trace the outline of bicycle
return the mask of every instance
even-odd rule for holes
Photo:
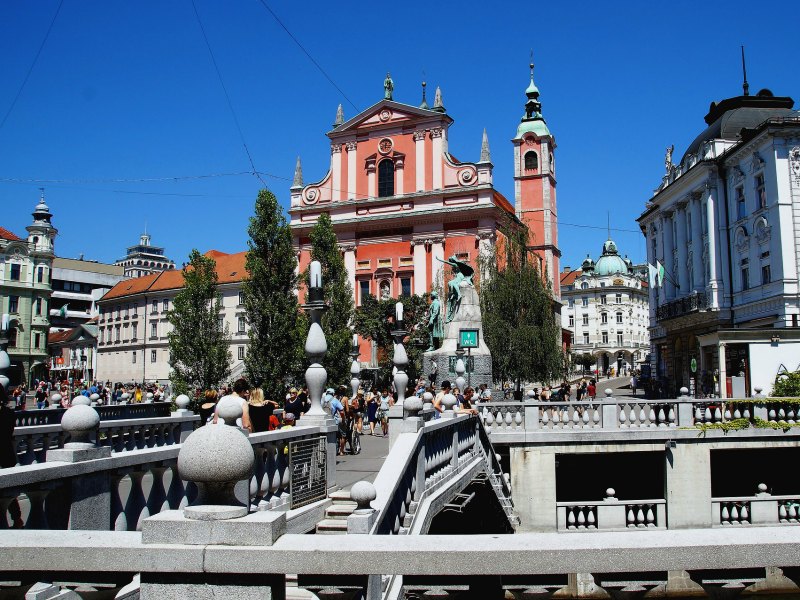
[[[348,436],[347,434],[347,443],[349,446],[351,455],[358,455],[361,451],[360,435],[355,426],[355,419],[351,417],[347,419]]]

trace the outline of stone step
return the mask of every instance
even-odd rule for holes
[[[352,502],[352,505],[344,504],[335,504],[328,507],[325,512],[325,519],[342,519],[346,520],[349,515],[351,515],[356,508],[356,504]]]
[[[317,523],[316,532],[318,534],[328,535],[333,534],[347,534],[347,521],[343,519],[324,519]]]
[[[330,493],[328,497],[332,500],[333,504],[355,504],[352,500],[350,496],[350,492],[343,490],[337,490],[337,491]]]

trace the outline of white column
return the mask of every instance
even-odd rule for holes
[[[689,287],[687,263],[688,252],[686,230],[687,225],[686,218],[686,211],[689,205],[685,204],[677,209],[674,225],[677,229],[677,267],[676,271],[677,279],[680,287],[677,296],[685,296],[690,292]]]
[[[435,128],[431,130],[432,144],[432,156],[433,168],[432,185],[433,189],[442,189],[443,167],[443,149],[442,128]]]
[[[715,188],[709,186],[708,191],[707,203],[708,243],[709,279],[709,298],[711,307],[719,307],[719,301],[717,295],[717,291],[719,284],[717,270],[717,249],[716,234],[715,203],[714,194]]]
[[[376,168],[374,160],[367,165],[368,183],[368,198],[375,198],[377,195]]]
[[[439,275],[443,269],[443,262],[439,262],[444,260],[444,234],[433,238],[431,238],[432,274],[432,289],[436,285]],[[444,283],[444,278],[441,277],[440,285]]]
[[[414,293],[420,295],[427,293],[427,285],[426,281],[427,277],[427,266],[425,244],[424,240],[412,240],[414,271]]]
[[[356,281],[355,277],[356,271],[356,260],[355,251],[356,247],[355,244],[344,244],[340,247],[344,253],[344,262],[348,275],[348,280],[351,286],[355,302],[356,288]]]
[[[690,284],[694,290],[702,290],[705,286],[705,275],[702,257],[703,253],[703,242],[702,223],[701,204],[700,200],[696,199],[690,202],[690,208],[692,216],[692,239],[691,243],[692,253],[692,263],[693,279]]]
[[[663,263],[666,275],[663,284],[667,301],[674,299],[675,295],[675,287],[673,283],[675,276],[673,269],[674,246],[673,229],[675,223],[672,212],[665,212],[662,226],[664,243],[663,252]]]
[[[346,143],[347,157],[347,199],[351,200],[356,198],[356,176],[357,154],[357,141],[351,141]]]
[[[660,216],[658,223],[657,234],[658,251],[656,255],[657,261],[663,263],[665,260],[666,250],[665,246],[666,242],[666,235],[665,231],[667,217],[662,213]],[[659,282],[658,292],[659,298],[659,306],[667,302],[666,287],[666,281],[662,282]],[[659,266],[655,262],[654,266]]]
[[[425,187],[425,143],[426,131],[415,131],[413,137],[415,144],[415,169],[416,191],[424,191]]]
[[[719,397],[723,399],[727,398],[727,388],[726,381],[727,377],[726,364],[726,344],[723,342],[719,342],[718,347],[718,365],[719,373],[718,377],[719,393]]]
[[[404,193],[404,184],[403,180],[404,176],[404,157],[397,157],[395,160],[395,195],[399,196]]]
[[[331,179],[332,191],[332,200],[335,201],[341,200],[342,196],[341,167],[341,145],[337,143],[331,145],[331,151],[332,155],[331,160],[331,167],[332,175]]]
[[[481,258],[485,258],[491,255],[495,239],[495,235],[493,231],[480,231],[476,236],[478,240],[478,257],[479,255],[478,266],[482,266]],[[482,280],[488,279],[489,275],[487,271],[481,268],[480,271],[480,275]]]

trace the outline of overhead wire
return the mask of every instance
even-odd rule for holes
[[[217,75],[240,138],[254,175],[266,186],[266,184],[256,168],[250,151],[248,147],[242,130],[224,81],[201,19],[194,0],[190,0],[192,5],[197,21]]]
[[[23,91],[48,39],[58,16],[61,10],[64,0],[60,0],[52,19],[48,27],[44,37],[24,78],[11,104],[0,123],[0,129],[2,129],[13,110]]]
[[[271,8],[265,0],[258,0],[281,27],[317,68],[328,81],[357,112],[360,110],[349,98],[345,93],[319,63],[299,41]]]

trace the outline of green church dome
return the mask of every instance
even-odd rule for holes
[[[611,240],[607,240],[604,244],[602,254],[595,265],[594,274],[599,276],[617,274],[615,273],[627,274],[629,271],[629,266],[624,259],[620,257],[615,243]]]

